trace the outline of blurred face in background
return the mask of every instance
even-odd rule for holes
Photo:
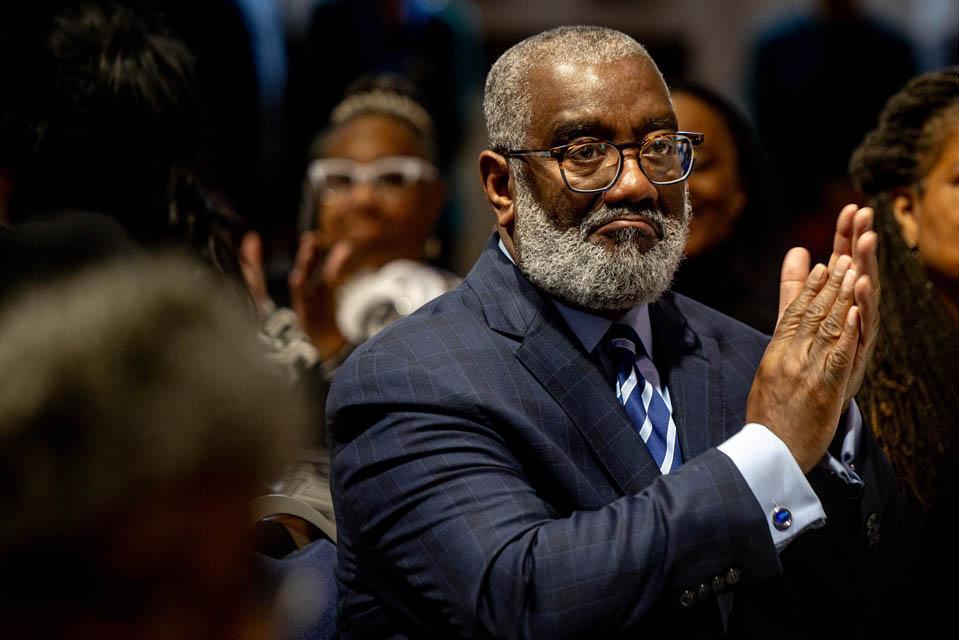
[[[317,229],[321,240],[328,248],[339,242],[349,242],[357,252],[364,251],[381,256],[380,263],[397,258],[419,259],[422,255],[424,242],[429,236],[443,203],[443,191],[436,168],[427,160],[423,143],[407,124],[388,115],[368,114],[355,117],[333,130],[326,141],[325,156],[311,165],[311,181],[318,204]]]
[[[688,180],[693,216],[690,222],[690,230],[686,246],[686,256],[694,257],[718,245],[731,236],[735,223],[743,213],[746,203],[746,197],[739,174],[737,153],[732,134],[722,116],[711,107],[694,95],[677,90],[671,95],[680,130],[701,132],[705,134],[704,142],[697,148],[694,168]]]

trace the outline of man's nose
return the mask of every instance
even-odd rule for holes
[[[605,200],[610,203],[619,201],[640,202],[645,200],[656,202],[659,196],[656,186],[650,182],[640,167],[638,152],[634,150],[629,150],[624,152],[622,171],[616,183],[610,189],[605,192]]]

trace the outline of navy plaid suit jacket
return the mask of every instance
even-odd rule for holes
[[[836,478],[809,476],[827,511],[829,527],[802,535],[781,555],[776,552],[761,508],[732,461],[714,447],[742,428],[747,395],[768,338],[744,325],[681,296],[668,293],[650,309],[655,354],[671,394],[685,465],[667,477],[661,476],[595,358],[585,353],[553,306],[499,251],[494,237],[463,284],[405,320],[398,321],[356,351],[336,375],[328,406],[333,462],[333,495],[338,527],[341,632],[348,637],[608,637],[663,628],[679,637],[710,637],[724,632],[712,587],[736,594],[728,629],[731,635],[767,634],[779,615],[807,620],[820,631],[827,608],[850,604],[849,591],[885,576],[877,549],[868,549],[861,529],[870,514],[896,509],[891,472],[867,432],[858,467],[867,480],[867,492],[850,497]],[[837,565],[845,583],[833,589],[821,582]],[[698,594],[692,607],[680,603],[686,590]]]

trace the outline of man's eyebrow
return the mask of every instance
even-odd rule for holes
[[[595,120],[578,120],[565,122],[557,126],[554,130],[549,140],[549,146],[552,147],[564,145],[577,138],[582,137],[590,137],[602,139],[608,139],[612,134],[611,128]]]
[[[649,133],[661,130],[667,130],[676,131],[678,128],[677,118],[673,115],[654,118],[645,123],[643,127],[636,132],[644,136]]]
[[[550,137],[548,147],[562,146],[580,137],[589,137],[607,140],[613,140],[613,131],[611,127],[597,120],[577,120],[565,122],[557,126]],[[664,115],[647,120],[637,131],[637,142],[650,132],[662,130],[676,131],[678,127],[677,121],[674,115]]]

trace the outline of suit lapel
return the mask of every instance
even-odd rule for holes
[[[558,313],[550,307],[534,322],[515,355],[539,381],[556,402],[561,406],[580,431],[622,493],[637,493],[650,484],[660,473],[647,449],[615,395],[600,366],[587,356]]]
[[[501,252],[495,234],[466,280],[466,284],[479,296],[488,325],[495,331],[515,337],[519,342],[515,355],[564,411],[582,434],[613,483],[621,493],[638,493],[659,475],[658,469],[613,391],[598,363],[590,359],[554,307],[515,267]]]
[[[653,482],[660,472],[625,411],[617,399],[599,364],[588,356],[556,310],[501,253],[494,234],[466,282],[480,299],[486,319],[492,329],[521,339],[515,355],[566,413],[582,434],[613,481],[622,493],[637,493]],[[688,460],[723,440],[721,378],[718,368],[708,363],[719,363],[717,343],[693,333],[668,294],[650,308],[657,365],[667,380],[684,459]]]

